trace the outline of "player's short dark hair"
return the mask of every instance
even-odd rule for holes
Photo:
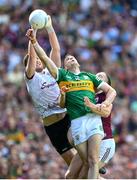
[[[28,60],[29,56],[30,55],[26,54],[23,59],[23,64],[26,68]]]
[[[64,60],[69,56],[72,56],[70,54],[66,54],[64,58]],[[64,61],[63,62],[63,68],[64,66]]]
[[[108,81],[108,83],[111,87],[111,80],[110,76],[106,74]]]
[[[66,54],[64,58],[65,59],[69,56],[73,56],[69,54]]]

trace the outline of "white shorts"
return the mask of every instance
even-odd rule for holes
[[[115,142],[113,138],[109,139],[102,140],[100,148],[100,158],[99,156],[100,161],[105,162],[103,163],[108,163],[109,160],[112,159],[113,155],[114,157],[115,151]]]
[[[86,141],[92,136],[96,134],[100,134],[102,137],[102,138],[104,137],[104,133],[102,125],[101,117],[95,114],[89,113],[84,116],[77,118],[71,121],[71,129],[72,135],[74,142],[75,146],[76,145],[80,144]]]

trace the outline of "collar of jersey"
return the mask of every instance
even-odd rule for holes
[[[79,74],[80,76],[81,72],[77,74],[74,73],[70,71],[68,71],[68,72],[78,76]]]

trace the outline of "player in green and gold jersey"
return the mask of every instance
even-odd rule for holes
[[[100,80],[93,74],[80,71],[80,66],[74,56],[68,55],[65,59],[64,63],[65,69],[58,69],[55,65],[40,46],[35,37],[32,28],[29,33],[29,38],[32,43],[35,50],[37,54],[41,60],[47,67],[50,72],[54,78],[56,78],[58,82],[60,87],[65,86],[69,88],[69,89],[66,95],[66,105],[71,121],[71,131],[75,146],[85,166],[85,170],[88,170],[88,179],[97,179],[99,170],[99,154],[100,144],[102,139],[104,135],[101,119],[99,115],[92,113],[90,109],[84,105],[84,97],[87,96],[91,102],[95,103],[95,88],[100,89],[106,93],[106,99],[101,105],[101,107],[108,106],[112,103],[116,95],[116,91],[110,86],[106,83]]]
[[[67,93],[66,94],[66,104],[67,110],[69,114],[71,120],[78,118],[86,114],[91,112],[91,110],[85,106],[84,107],[84,102],[83,100],[85,96],[88,96],[93,103],[95,104],[95,85],[97,88],[102,81],[96,78],[96,76],[90,73],[82,72],[81,72],[78,74],[73,73],[64,69],[60,68],[58,74],[59,75],[57,79],[60,87],[65,86],[69,89]]]

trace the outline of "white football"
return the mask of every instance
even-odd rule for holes
[[[37,10],[32,11],[29,17],[29,22],[31,26],[35,29],[42,29],[46,24],[48,20],[48,16],[46,12],[40,9],[35,9]]]

